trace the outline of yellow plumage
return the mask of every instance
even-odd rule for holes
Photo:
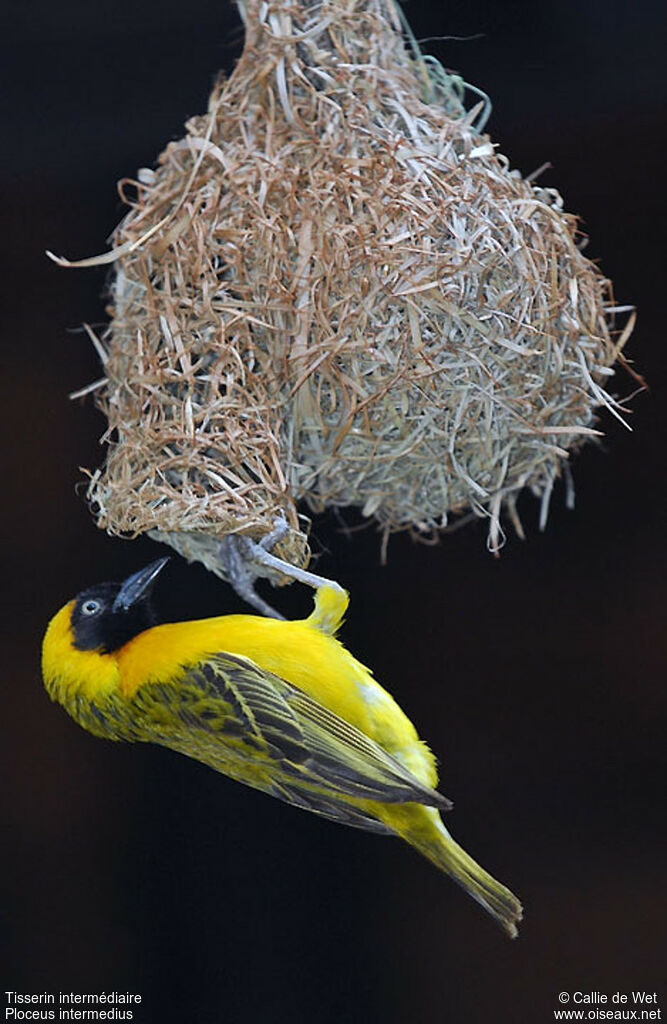
[[[61,609],[48,626],[43,645],[43,672],[46,689],[81,725],[97,735],[113,739],[156,742],[186,754],[242,782],[327,817],[372,831],[399,835],[457,881],[514,936],[522,908],[511,892],[490,876],[453,841],[439,817],[450,801],[436,792],[437,774],[434,757],[399,706],[335,637],[348,603],[347,593],[328,586],[318,589],[313,613],[305,620],[285,621],[252,615],[236,615],[150,626],[146,591],[163,564],[159,563],[121,585],[104,584],[84,592]]]

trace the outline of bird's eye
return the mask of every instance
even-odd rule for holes
[[[89,599],[84,602],[81,607],[82,614],[89,616],[97,614],[102,608],[102,604],[100,601]]]

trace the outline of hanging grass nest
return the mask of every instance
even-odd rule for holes
[[[246,29],[245,49],[231,77],[214,88],[207,113],[188,122],[184,139],[168,144],[154,170],[140,172],[129,212],[115,233],[112,320],[105,340],[107,377],[99,401],[109,420],[107,463],[93,478],[90,494],[101,526],[124,535],[148,531],[219,572],[216,544],[223,535],[240,533],[259,540],[282,513],[291,525],[278,553],[297,566],[308,563],[307,521],[296,512],[299,503],[314,511],[356,505],[388,535],[404,528],[427,540],[466,512],[488,517],[490,547],[499,547],[504,509],[519,526],[514,503],[525,487],[542,500],[544,517],[552,488],[573,450],[593,434],[597,407],[618,408],[604,388],[626,336],[613,331],[610,284],[579,250],[576,219],[563,211],[559,194],[522,178],[479,129],[480,109],[464,112],[457,80],[433,69],[408,41],[394,0],[246,0],[241,6]]]

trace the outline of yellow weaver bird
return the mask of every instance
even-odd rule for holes
[[[52,618],[43,641],[42,664],[46,690],[82,727],[105,739],[153,742],[190,756],[241,782],[327,818],[376,833],[399,836],[454,879],[498,921],[512,938],[523,913],[516,897],[475,862],[450,836],[438,812],[449,810],[452,803],[436,791],[437,775],[434,757],[396,702],[335,637],[348,603],[348,593],[331,585],[317,589],[314,610],[306,619],[291,621],[241,614],[157,625],[150,600],[151,586],[169,559],[160,559],[120,583],[104,583],[88,588],[68,603]]]

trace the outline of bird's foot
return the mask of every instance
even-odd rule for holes
[[[239,595],[264,615],[279,618],[284,617],[255,592],[255,583],[258,578],[269,576],[277,572],[314,588],[329,587],[344,594],[343,588],[336,582],[298,567],[272,554],[271,549],[284,538],[289,529],[287,521],[284,517],[277,517],[274,521],[272,531],[258,542],[240,535],[229,535],[220,542],[219,557],[229,581]]]

